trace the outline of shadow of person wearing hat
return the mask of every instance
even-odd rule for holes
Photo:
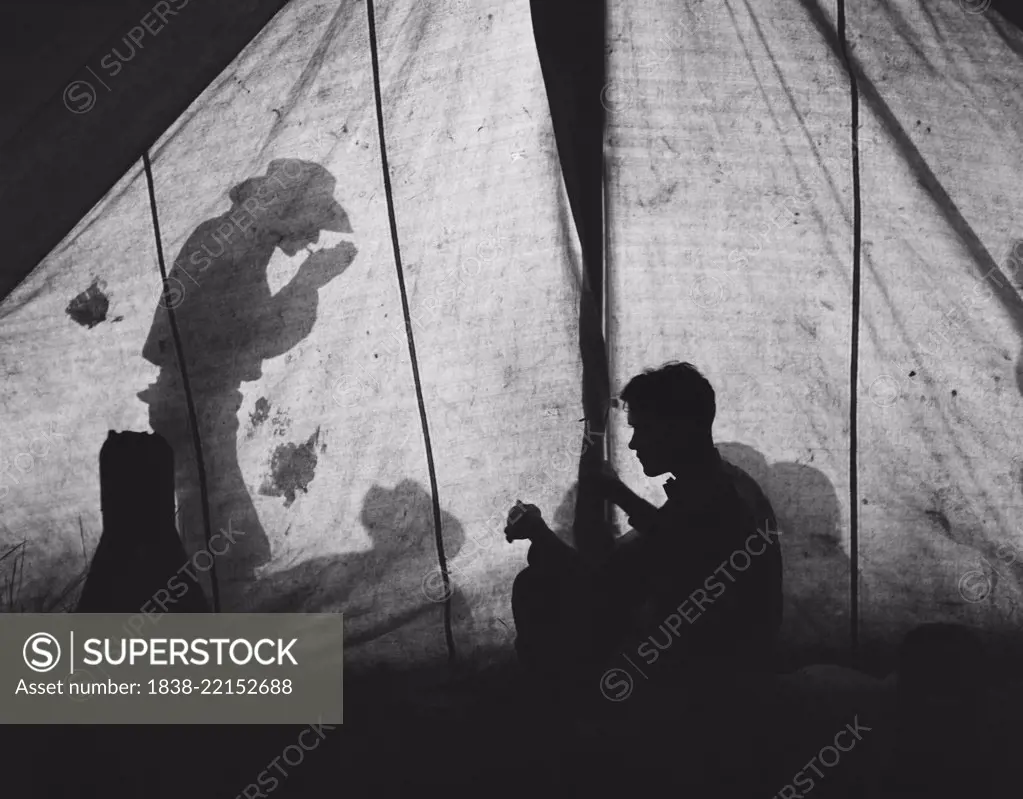
[[[254,569],[270,560],[270,548],[239,466],[237,450],[238,412],[242,401],[241,382],[259,380],[263,361],[284,354],[309,335],[316,320],[319,290],[350,266],[358,250],[348,241],[310,253],[289,283],[274,295],[268,283],[267,268],[276,248],[291,258],[319,241],[320,231],[353,233],[345,210],[334,200],[335,178],[319,164],[293,159],[271,161],[265,175],[247,179],[230,190],[231,209],[199,225],[181,248],[166,282],[142,356],[161,369],[156,381],[137,395],[149,405],[150,427],[170,443],[175,453],[178,526],[189,554],[205,548],[199,463],[190,426],[186,385],[194,404],[209,506],[211,535],[222,529],[231,531],[231,544],[216,559],[217,577],[228,610],[253,577]],[[177,351],[171,324],[171,312],[180,338],[181,355]]]

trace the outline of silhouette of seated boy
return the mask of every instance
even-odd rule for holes
[[[588,692],[596,691],[596,675],[609,665],[625,666],[624,653],[640,667],[699,668],[708,674],[756,671],[768,665],[781,619],[782,597],[781,555],[774,512],[762,490],[748,474],[721,459],[711,434],[716,408],[714,389],[692,364],[674,362],[634,377],[620,394],[633,434],[630,443],[647,476],[673,475],[663,486],[668,499],[659,510],[630,490],[607,464],[594,476],[601,493],[626,513],[633,530],[615,540],[611,550],[597,556],[587,556],[561,541],[546,524],[537,507],[519,502],[508,515],[507,541],[529,540],[528,565],[514,580],[512,599],[518,658],[530,676],[548,685],[574,689],[582,682]]]

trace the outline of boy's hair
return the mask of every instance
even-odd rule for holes
[[[716,413],[715,391],[708,381],[692,363],[672,361],[656,369],[648,369],[631,379],[619,395],[622,404],[642,413],[649,413],[691,421],[710,432]]]

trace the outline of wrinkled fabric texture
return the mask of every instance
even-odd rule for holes
[[[142,163],[134,165],[0,304],[0,403],[7,419],[0,454],[0,553],[24,543],[23,606],[46,608],[81,582],[101,536],[97,452],[109,430],[165,430],[178,468],[178,523],[188,557],[228,524],[245,534],[217,563],[222,611],[342,612],[351,668],[508,659],[514,639],[510,586],[526,562],[526,547],[505,545],[500,529],[516,498],[538,505],[564,542],[573,542],[580,461],[605,455],[637,494],[660,505],[661,485],[644,477],[623,445],[627,420],[601,403],[641,370],[676,358],[697,364],[718,393],[715,442],[762,487],[778,517],[785,583],[782,641],[790,664],[848,661],[853,647],[887,667],[903,634],[923,619],[961,620],[1007,636],[1020,629],[1020,452],[1020,393],[1023,118],[1020,31],[983,3],[847,2],[843,41],[833,4],[784,0],[739,4],[658,0],[607,3],[604,27],[594,17],[574,30],[587,59],[574,73],[587,93],[568,127],[554,121],[558,108],[573,110],[571,82],[538,48],[556,49],[561,33],[527,5],[400,1],[375,8],[376,74],[366,4],[294,0],[180,113],[149,150],[161,252],[174,283],[180,352],[162,302],[157,230]],[[308,248],[246,246],[237,205],[258,197],[272,163],[289,172],[292,159],[322,166],[310,212],[282,216],[323,227]],[[46,192],[29,162],[11,191]],[[208,514],[200,501],[200,459],[205,467]],[[595,88],[602,50],[607,85]],[[603,244],[604,275],[592,274]]]

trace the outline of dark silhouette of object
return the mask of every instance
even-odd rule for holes
[[[605,104],[607,96],[605,37],[606,8],[603,2],[594,3],[587,0],[531,0],[529,10],[570,211],[583,252],[579,279],[579,344],[582,363],[582,405],[590,435],[604,436],[610,390],[607,351],[601,320],[604,302],[603,251],[604,208],[602,204]],[[580,481],[573,528],[579,530],[573,542],[585,555],[598,555],[612,545],[603,523],[605,504],[581,475],[599,468],[603,458],[603,447],[586,446],[581,451],[579,467]]]
[[[987,699],[990,675],[985,647],[979,637],[966,626],[934,622],[917,627],[906,635],[900,648],[896,695],[894,747],[881,779],[880,795],[884,797],[913,797],[994,796],[993,775],[998,764],[997,745],[990,726]]]
[[[607,498],[627,512],[633,531],[617,540],[613,549],[601,558],[588,559],[559,539],[544,522],[537,508],[519,503],[509,514],[507,540],[529,539],[528,567],[515,578],[512,598],[518,659],[539,685],[556,686],[556,694],[582,683],[595,694],[596,676],[620,652],[669,663],[710,676],[749,672],[769,667],[782,612],[781,557],[773,508],[753,478],[722,460],[712,441],[711,429],[716,411],[713,388],[691,364],[672,363],[633,378],[620,395],[635,431],[630,443],[648,476],[675,475],[664,487],[669,500],[659,510],[629,490],[608,465],[592,477]]]
[[[335,180],[321,165],[294,159],[271,161],[265,176],[250,178],[230,190],[232,209],[199,225],[183,246],[168,277],[168,291],[160,301],[142,356],[162,368],[156,382],[137,395],[150,405],[150,427],[168,440],[176,455],[179,522],[187,549],[196,550],[206,545],[198,467],[184,383],[167,310],[172,309],[177,326],[198,427],[207,484],[210,535],[229,526],[243,534],[217,561],[217,580],[234,595],[251,581],[254,568],[270,560],[270,548],[237,461],[238,412],[242,399],[241,382],[259,379],[263,361],[286,353],[310,333],[316,319],[319,289],[341,274],[355,258],[356,248],[348,241],[310,254],[287,285],[273,295],[267,282],[267,267],[276,247],[290,257],[319,240],[319,231],[352,232],[345,212],[333,198]]]
[[[809,663],[847,663],[850,659],[850,621],[851,579],[849,558],[842,547],[840,506],[836,490],[825,474],[809,465],[792,462],[769,463],[763,454],[751,446],[736,442],[726,442],[716,445],[722,458],[748,473],[762,488],[776,513],[784,568],[784,646],[779,646],[777,664],[780,671],[789,671]]]
[[[110,431],[100,453],[101,502],[103,529],[76,611],[82,613],[140,613],[144,607],[151,613],[171,612],[196,613],[209,611],[208,603],[198,582],[191,576],[185,551],[175,528],[174,493],[174,455],[168,443],[159,435],[131,432],[117,433]]]
[[[591,3],[584,0],[530,0],[531,16],[535,40],[571,209],[583,248],[588,284],[596,299],[602,296],[601,263],[602,209],[600,204],[606,93],[605,12],[604,3]]]

